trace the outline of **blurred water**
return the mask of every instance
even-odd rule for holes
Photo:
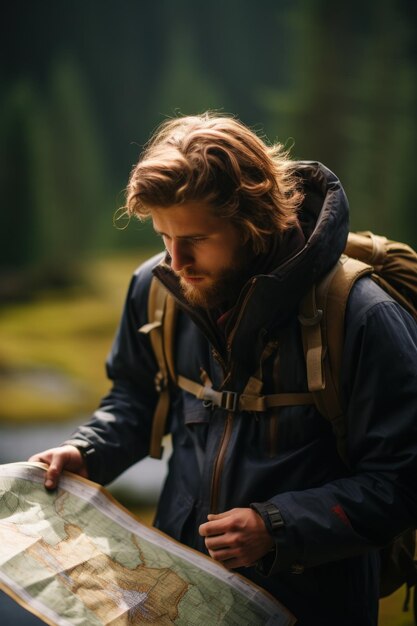
[[[48,425],[39,425],[16,427],[16,425],[2,425],[0,429],[0,464],[25,461],[32,455],[36,453],[58,445],[70,437],[74,430],[82,421],[71,423]],[[107,487],[111,491],[121,490],[130,492],[142,501],[151,504],[155,504],[159,496],[161,486],[167,472],[167,458],[160,460],[146,458],[129,469]]]

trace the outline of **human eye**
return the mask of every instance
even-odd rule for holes
[[[189,239],[189,242],[193,245],[197,245],[206,241],[207,239],[207,237],[203,236],[197,236]]]

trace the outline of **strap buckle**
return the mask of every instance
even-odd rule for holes
[[[154,381],[156,391],[160,393],[161,392],[167,387],[167,380],[163,373],[159,370],[155,376]]]
[[[211,388],[205,387],[204,392],[200,397],[203,401],[205,407],[207,408],[211,406],[217,407],[230,412],[234,412],[238,409],[239,394],[236,392],[224,390],[225,391],[216,391]]]
[[[238,406],[239,395],[237,392],[229,391],[222,391],[220,401],[220,408],[224,409],[228,411],[235,412]]]
[[[312,317],[307,317],[299,312],[298,318],[300,323],[305,326],[314,326],[320,323],[321,320],[323,316],[323,311],[320,309],[316,309],[315,313]]]

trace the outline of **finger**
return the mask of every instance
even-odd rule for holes
[[[207,519],[210,521],[218,520],[230,516],[230,515],[232,511],[229,510],[218,514],[211,514],[213,513],[208,514]]]
[[[236,508],[217,514],[210,513],[207,517],[208,521],[199,527],[199,533],[203,536],[211,536],[224,533],[234,528],[239,520],[239,516],[241,513],[241,509],[236,509]]]
[[[250,567],[254,565],[253,561],[245,554],[240,554],[234,550],[227,548],[217,550],[209,550],[209,554],[212,559],[222,564],[229,569],[235,569],[241,567]]]
[[[213,536],[205,537],[205,544],[208,550],[217,551],[223,549],[230,548],[230,541],[228,541],[228,537],[225,535],[217,535]]]
[[[215,524],[215,522],[208,522],[201,524],[199,527],[199,534],[204,537],[215,536],[221,534],[223,534],[221,530]]]
[[[63,470],[64,462],[61,456],[56,456],[58,457],[53,457],[48,468],[46,472],[45,480],[44,484],[47,489],[55,489],[58,484],[59,478]]]
[[[200,526],[199,531],[202,536],[214,536],[223,534],[228,531],[231,527],[230,518],[226,519],[225,517],[211,521],[205,523]]]
[[[231,558],[232,558],[232,556],[228,547],[223,547],[225,548],[215,549],[210,549],[208,550],[209,554],[214,560],[219,561],[225,561]]]

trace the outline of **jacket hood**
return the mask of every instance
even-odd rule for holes
[[[269,274],[256,276],[256,287],[250,302],[261,310],[265,310],[264,325],[267,329],[282,322],[294,309],[308,289],[326,275],[335,264],[345,249],[349,228],[349,211],[347,198],[339,180],[329,169],[317,162],[300,162],[297,172],[303,182],[305,198],[299,214],[300,223],[305,239],[305,244],[298,252],[279,265]]]

